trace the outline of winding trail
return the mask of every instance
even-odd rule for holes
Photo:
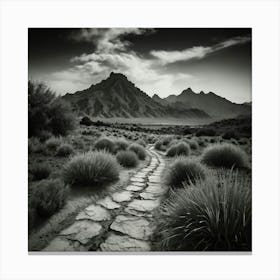
[[[130,178],[130,183],[123,190],[115,192],[102,199],[98,200],[95,204],[91,204],[77,215],[74,223],[59,233],[48,245],[43,251],[53,252],[64,251],[93,251],[116,252],[142,252],[151,250],[151,244],[154,227],[154,210],[159,206],[161,198],[166,191],[165,187],[160,182],[160,175],[165,165],[164,159],[150,145],[146,150],[151,157],[151,159],[149,163]]]

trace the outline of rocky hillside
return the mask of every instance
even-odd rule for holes
[[[108,78],[97,84],[91,86],[87,89],[72,94],[66,93],[62,98],[70,102],[74,110],[79,112],[80,114],[84,114],[95,117],[109,118],[116,117],[130,118],[143,117],[172,117],[181,118],[185,117],[194,118],[209,118],[209,115],[203,111],[194,107],[190,108],[186,108],[183,106],[177,108],[167,103],[165,104],[157,102],[130,82],[125,75],[112,72]]]
[[[166,98],[162,99],[158,96],[154,94],[153,99],[159,104],[163,104],[166,106],[170,106],[174,108],[180,109],[184,108],[185,109],[195,108],[203,111],[212,117],[222,118],[226,118],[235,117],[239,115],[251,115],[251,106],[248,106],[248,104],[237,104],[230,101],[212,92],[206,93],[202,91],[200,93],[196,93],[190,88],[188,88],[179,95],[171,95]]]

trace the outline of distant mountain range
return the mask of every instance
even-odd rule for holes
[[[86,115],[94,117],[109,118],[119,117],[123,118],[160,117],[189,118],[209,119],[212,117],[231,117],[239,115],[250,114],[252,108],[246,104],[235,104],[213,93],[204,94],[203,92],[196,94],[189,88],[177,96],[171,95],[166,98],[162,99],[155,94],[152,98],[145,93],[128,80],[126,76],[122,74],[112,72],[108,78],[95,85],[91,85],[88,89],[76,92],[72,94],[68,93],[61,98],[70,103],[75,111],[82,115]]]
[[[157,95],[154,95],[152,98],[157,102],[163,105],[168,105],[177,108],[196,108],[205,112],[212,117],[219,118],[228,118],[235,117],[239,115],[247,115],[251,114],[251,103],[236,104],[212,92],[206,93],[202,91],[200,93],[196,93],[190,88],[188,88],[179,95],[171,95],[166,98],[162,99]]]

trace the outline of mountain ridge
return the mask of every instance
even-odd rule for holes
[[[156,102],[174,107],[181,108],[195,108],[201,110],[205,112],[212,117],[221,117],[226,118],[235,117],[242,114],[247,115],[251,114],[251,108],[246,103],[240,104],[232,102],[225,98],[218,95],[211,91],[207,93],[200,91],[199,93],[195,93],[190,87],[181,92],[179,95],[170,95],[167,97],[162,99],[157,95],[152,97]]]
[[[110,76],[106,79],[84,90],[78,91],[72,94],[68,93],[61,97],[72,105],[73,109],[81,114],[97,117],[109,118],[116,117],[134,118],[143,117],[173,117],[180,118],[184,117],[195,118],[210,118],[210,116],[202,110],[195,108],[185,108],[183,107],[177,108],[168,104],[164,105],[157,102],[143,91],[134,85],[135,84],[128,80],[126,76],[120,73],[111,72]]]

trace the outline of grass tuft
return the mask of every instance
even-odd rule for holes
[[[169,199],[164,202],[159,211],[158,224],[156,229],[158,242],[156,246],[156,250],[169,251],[251,251],[251,183],[249,179],[239,175],[231,170],[230,175],[222,175],[217,178],[212,176],[205,181],[199,180],[190,187],[175,191]]]
[[[190,153],[190,149],[189,145],[184,142],[178,142],[178,143],[173,145],[168,149],[166,154],[168,157],[183,156],[188,156]]]
[[[115,145],[114,141],[109,138],[105,137],[101,137],[103,138],[100,138],[96,141],[95,146],[96,150],[105,150],[110,153],[114,153],[115,151]]]
[[[31,198],[31,203],[32,207],[36,212],[38,216],[43,217],[48,217],[52,215],[64,206],[66,199],[68,195],[68,188],[64,185],[62,181],[58,179],[46,179],[48,180],[43,180],[39,182],[34,191]]]
[[[119,178],[119,172],[120,170],[119,165],[115,157],[109,153],[105,151],[97,151],[93,152],[89,152],[82,154],[77,155],[72,158],[69,163],[65,166],[63,174],[64,180],[66,183],[72,186],[88,186],[97,187],[101,185],[115,181]]]
[[[139,161],[138,156],[134,153],[136,152],[130,151],[119,151],[116,156],[117,160],[121,166],[128,168],[132,168],[136,167],[139,163]]]
[[[134,143],[130,145],[128,149],[128,150],[132,151],[137,155],[140,160],[145,160],[146,156],[146,152],[144,147],[136,143]]]
[[[206,173],[206,171],[204,167],[199,162],[192,160],[189,159],[185,157],[179,157],[173,162],[168,166],[166,168],[164,174],[163,180],[166,185],[171,187],[172,188],[182,188],[184,183],[185,184],[189,184],[196,181],[197,179],[202,178],[200,179],[205,179]]]
[[[244,168],[248,167],[248,157],[246,153],[240,148],[234,145],[230,144],[215,144],[205,149],[202,156],[202,162],[209,166],[213,167],[230,168],[234,167],[235,168]]]

